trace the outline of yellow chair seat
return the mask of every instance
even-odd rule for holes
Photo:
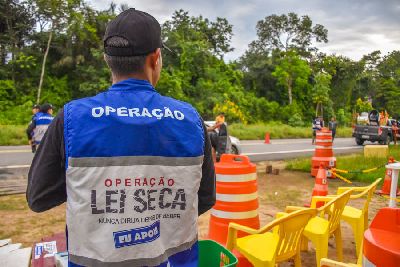
[[[269,262],[275,257],[276,253],[277,245],[279,241],[279,235],[270,232],[262,234],[251,235],[237,239],[237,249],[249,259],[251,260],[255,258],[259,261],[264,262]]]
[[[311,207],[314,208],[318,202],[325,202],[324,206],[318,208],[319,216],[310,219],[303,232],[304,237],[301,241],[300,250],[308,250],[308,240],[310,240],[316,249],[316,259],[317,267],[320,267],[321,258],[326,258],[328,254],[328,242],[331,235],[335,236],[337,256],[339,260],[342,260],[343,255],[342,250],[342,242],[340,226],[340,219],[344,208],[349,200],[352,190],[348,190],[340,195],[332,197],[330,196],[312,196]],[[302,209],[302,207],[298,207],[286,206],[286,213],[297,209]]]
[[[231,251],[236,249],[243,255],[256,267],[275,267],[276,263],[289,260],[294,258],[295,267],[301,267],[300,248],[300,242],[303,231],[309,220],[317,214],[317,209],[302,209],[283,216],[273,221],[260,229],[254,229],[234,223],[229,224],[228,232],[227,249]],[[239,231],[250,235],[238,238]]]
[[[345,218],[354,219],[358,219],[364,216],[362,210],[349,206],[345,206],[342,216],[343,219],[346,220]]]
[[[369,204],[373,196],[378,183],[382,180],[379,178],[369,186],[361,187],[339,187],[337,190],[337,195],[341,194],[347,190],[352,189],[355,194],[351,195],[350,199],[356,199],[365,198],[363,207],[362,209],[358,209],[351,206],[345,206],[345,207],[341,216],[341,219],[348,223],[351,227],[354,235],[356,246],[356,252],[358,256],[361,250],[360,249],[363,238],[364,232],[368,227],[368,212]]]
[[[321,235],[326,234],[329,229],[329,222],[326,220],[320,217],[315,217],[311,219],[310,220],[304,230],[304,235],[308,236],[308,234],[313,233],[311,234]]]

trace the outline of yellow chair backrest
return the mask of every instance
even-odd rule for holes
[[[363,187],[340,187],[336,190],[338,195],[352,188],[352,192],[357,192],[357,194],[352,195],[351,194],[350,199],[357,199],[366,196],[366,198],[362,211],[366,216],[368,219],[368,214],[369,204],[375,192],[377,186],[382,179],[383,178],[377,178],[371,185]]]
[[[341,216],[346,205],[349,199],[352,192],[352,190],[350,189],[339,195],[318,209],[320,211],[320,215],[323,216],[326,214],[328,215],[329,229],[329,233],[333,233],[337,228],[340,224]],[[311,201],[315,202],[314,199]],[[312,205],[313,207],[313,202]]]
[[[302,235],[303,231],[309,220],[317,214],[317,209],[306,209],[304,210],[296,211],[278,219],[279,222],[277,226],[279,227],[278,230],[279,240],[277,248],[277,253],[276,258],[277,262],[285,260],[293,256],[298,252],[299,246],[299,241]]]

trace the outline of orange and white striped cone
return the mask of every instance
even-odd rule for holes
[[[216,173],[216,202],[211,211],[209,230],[209,238],[214,240],[224,245],[226,244],[229,223],[232,222],[258,229],[259,228],[258,201],[256,165],[250,162],[247,156],[223,154],[219,163],[215,163]],[[242,161],[235,161],[240,158]]]
[[[315,180],[315,184],[312,193],[312,197],[315,196],[324,196],[328,195],[328,189],[327,172],[323,164],[320,164]],[[322,202],[318,202],[317,201],[316,205],[317,209],[325,204]],[[310,207],[310,204],[306,204],[303,206]]]
[[[385,177],[383,185],[381,190],[377,190],[376,192],[377,194],[386,195],[390,195],[391,186],[392,178],[392,169],[388,169],[387,167],[385,174]],[[388,164],[395,163],[395,161],[393,157],[389,157]],[[397,195],[400,195],[400,192],[398,188],[397,189]]]
[[[316,136],[315,152],[312,158],[311,171],[311,176],[316,176],[321,163],[326,168],[334,168],[336,165],[336,159],[334,156],[332,148],[332,132],[326,128],[322,128],[322,131],[317,131]],[[330,178],[335,178],[330,172],[328,176]]]
[[[248,156],[223,154],[220,161],[215,164],[216,174],[216,202],[211,211],[208,237],[225,246],[227,239],[229,222],[233,222],[256,229],[260,227],[258,208],[259,207],[257,186],[256,165],[250,162]],[[238,266],[251,266],[243,256],[239,252],[233,251],[239,260]],[[239,237],[246,235],[243,233],[239,233]]]

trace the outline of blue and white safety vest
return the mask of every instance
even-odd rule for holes
[[[322,130],[320,129],[324,126],[322,126],[322,122],[318,119],[314,119],[316,120],[313,120],[312,126],[313,130]]]
[[[72,101],[64,106],[64,135],[66,152],[67,216],[69,265],[96,266],[197,266],[198,252],[197,240],[198,192],[202,175],[202,167],[205,137],[201,118],[190,104],[159,95],[148,81],[129,79],[115,84],[107,91],[93,97]]]
[[[54,119],[52,115],[48,114],[49,113],[38,112],[33,116],[33,120],[35,124],[35,129],[34,127],[32,139],[34,143],[38,145],[41,141],[48,128],[48,127],[52,121]]]

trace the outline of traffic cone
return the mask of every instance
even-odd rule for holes
[[[208,237],[213,240],[225,245],[228,233],[228,226],[230,222],[234,222],[243,225],[256,229],[260,228],[260,223],[258,211],[259,204],[258,201],[258,193],[256,165],[250,162],[247,156],[240,155],[222,154],[220,162],[215,164],[216,176],[216,202],[211,211],[209,226],[209,232]]]
[[[334,168],[336,165],[336,159],[334,156],[332,148],[332,132],[326,128],[322,128],[322,130],[316,132],[316,139],[315,152],[312,158],[311,169],[311,175],[316,176],[321,163],[326,168]],[[326,177],[334,178],[330,173]]]
[[[392,174],[392,169],[386,169],[384,183],[381,190],[377,190],[376,192],[377,194],[386,195],[390,195],[391,186]],[[389,157],[388,164],[394,163],[395,161],[393,157]],[[400,195],[399,189],[397,189],[397,195]]]
[[[268,132],[266,132],[265,137],[265,139],[264,143],[266,144],[270,144],[270,133]]]
[[[211,210],[208,238],[209,238],[225,246],[227,240],[229,223],[233,222],[256,229],[260,228],[260,223],[258,209],[259,205],[258,200],[258,191],[256,165],[250,162],[247,156],[240,155],[222,154],[220,162],[215,164],[216,178],[216,203]],[[233,251],[239,261],[238,266],[243,267],[248,267],[253,266],[237,251]],[[244,232],[240,232],[239,237],[245,236]]]
[[[318,170],[315,180],[315,184],[312,193],[312,197],[315,196],[326,196],[328,193],[328,186],[327,175],[326,170],[323,163],[321,163]],[[324,205],[324,202],[318,202],[317,201],[316,206],[318,208]],[[310,207],[310,204],[306,204],[303,206]]]

